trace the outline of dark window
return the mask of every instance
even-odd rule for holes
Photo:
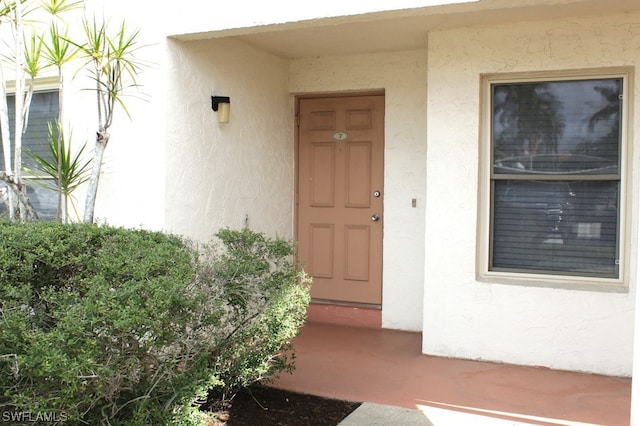
[[[621,165],[621,142],[622,78],[495,84],[491,85],[492,107],[491,140],[492,169],[491,174],[491,229],[490,270],[618,278]]]
[[[57,207],[57,196],[51,185],[41,185],[48,183],[46,178],[41,178],[37,176],[33,176],[31,172],[36,170],[35,161],[26,152],[31,151],[45,158],[50,158],[51,154],[48,145],[48,129],[49,123],[54,123],[59,114],[58,90],[54,91],[39,91],[34,93],[31,101],[27,128],[22,137],[22,161],[23,171],[27,186],[27,195],[41,218],[50,219],[56,217]],[[9,125],[12,141],[14,140],[15,112],[15,95],[8,95],[7,99],[9,118]],[[0,170],[5,170],[3,147],[0,143]],[[0,201],[0,214],[7,208]],[[11,156],[13,162],[14,155],[12,151]]]

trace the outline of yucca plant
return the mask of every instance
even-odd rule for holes
[[[17,1],[7,0],[0,0],[0,23],[11,25],[15,38],[15,46],[2,56],[3,61],[10,64],[16,70],[15,83],[15,108],[16,114],[13,136],[9,132],[9,123],[3,72],[0,62],[0,126],[4,156],[5,170],[0,171],[0,177],[8,186],[8,205],[10,218],[14,219],[14,210],[19,211],[21,219],[37,219],[37,213],[26,196],[22,173],[22,135],[28,125],[29,109],[34,89],[34,80],[43,68],[50,66],[57,66],[61,93],[62,91],[62,78],[61,67],[73,57],[72,47],[58,29],[63,13],[82,7],[83,1],[63,0],[41,0],[35,1],[21,0]],[[41,33],[42,22],[23,19],[29,14],[38,10],[47,11],[50,17],[50,38],[46,39]],[[62,191],[58,187],[58,217],[62,219]],[[56,181],[62,182],[60,175]],[[60,164],[57,169],[63,169]],[[62,152],[61,146],[57,151]],[[59,120],[63,122],[61,115]]]
[[[90,75],[95,85],[94,90],[96,94],[98,122],[98,128],[96,134],[93,163],[87,191],[84,214],[84,221],[91,223],[94,219],[94,211],[100,173],[105,149],[110,139],[109,129],[112,124],[115,109],[118,105],[129,116],[123,97],[129,90],[138,86],[136,79],[143,68],[143,63],[136,59],[135,53],[139,48],[137,40],[140,30],[129,31],[123,20],[118,29],[112,36],[105,22],[98,22],[95,18],[91,21],[85,19],[83,23],[84,27],[85,43],[80,45],[72,42],[79,50],[79,55],[85,59],[84,66],[89,69]]]
[[[49,41],[45,46],[45,53],[44,55],[47,65],[54,66],[57,70],[59,91],[61,95],[64,89],[64,84],[62,71],[63,65],[72,60],[76,51],[71,44],[67,40],[67,33],[61,34],[60,30],[56,22],[52,22],[49,31]],[[60,219],[68,217],[67,202],[62,186],[63,178],[62,174],[63,166],[61,157],[58,157],[58,163],[57,168],[58,174],[57,179],[58,185],[57,189],[58,193],[58,198],[57,215]],[[58,129],[57,136],[57,152],[63,152],[63,132]],[[63,115],[63,96],[59,96],[59,114],[58,123],[64,122]],[[52,1],[51,8],[55,8],[58,2]],[[50,14],[55,15],[55,10],[50,10]],[[49,135],[51,138],[51,128]]]
[[[135,56],[138,47],[138,30],[129,31],[124,22],[112,32],[104,20],[83,18],[82,23],[84,31],[84,41],[71,40],[66,29],[67,25],[62,18],[63,14],[83,6],[83,2],[78,0],[0,0],[0,23],[10,23],[16,36],[14,53],[8,60],[18,71],[15,81],[16,111],[28,111],[32,86],[30,82],[25,88],[25,76],[33,79],[42,67],[57,67],[61,94],[63,89],[62,67],[75,57],[79,57],[84,62],[81,69],[89,71],[97,101],[97,128],[92,168],[88,184],[84,215],[84,222],[93,222],[96,196],[104,152],[110,139],[109,130],[112,124],[114,111],[118,106],[128,114],[123,98],[131,88],[137,87],[136,78],[144,66]],[[11,188],[9,204],[16,205],[11,197],[14,192],[31,217],[38,218],[21,188],[25,188],[22,183],[21,132],[17,131],[9,136],[5,86],[0,83],[0,125],[6,170],[0,172],[0,180],[4,180]],[[25,32],[22,17],[32,10],[47,11],[50,17],[48,36],[42,35],[35,25],[30,40],[23,36],[30,32]],[[65,217],[62,188],[58,188],[58,217]],[[15,128],[22,129],[26,120],[22,114],[17,114]],[[66,123],[62,116],[63,108],[61,103],[59,122]],[[64,182],[63,176],[57,176],[56,182]],[[59,163],[56,168],[59,172],[65,168]],[[0,82],[4,79],[0,62]],[[58,141],[57,152],[64,152]],[[24,209],[20,209],[21,217],[25,214]],[[14,139],[12,148],[10,136]],[[13,162],[10,154],[13,150]],[[10,208],[11,215],[15,209]]]
[[[44,157],[28,150],[27,153],[36,163],[36,168],[45,175],[52,178],[55,185],[54,190],[59,191],[63,198],[63,215],[59,218],[66,223],[69,221],[69,204],[71,204],[77,220],[81,219],[74,201],[72,194],[80,185],[90,179],[88,174],[91,164],[91,159],[83,160],[82,156],[87,144],[85,142],[78,151],[73,153],[71,147],[71,141],[66,141],[64,133],[60,127],[59,121],[54,124],[49,123],[48,134],[48,143],[50,156]],[[52,185],[43,184],[41,180],[36,183],[51,187]]]

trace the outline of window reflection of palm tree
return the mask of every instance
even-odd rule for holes
[[[575,154],[593,156],[613,161],[617,163],[618,157],[618,149],[614,149],[619,145],[621,100],[620,97],[620,83],[618,80],[617,84],[609,86],[597,86],[592,88],[604,98],[605,105],[588,118],[588,130],[595,134],[598,126],[608,126],[607,133],[601,136],[582,141],[575,147]]]
[[[560,112],[562,104],[549,89],[548,84],[544,83],[527,84],[507,85],[498,87],[494,99],[501,99],[494,106],[494,116],[499,117],[499,122],[503,129],[498,140],[496,140],[497,150],[508,156],[534,156],[545,154],[551,156],[545,161],[554,160],[558,153],[558,143],[565,126],[564,118]]]

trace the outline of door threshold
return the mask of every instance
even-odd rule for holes
[[[307,310],[307,322],[312,323],[319,323],[346,326],[352,327],[381,329],[381,309],[380,305],[374,305],[347,303],[343,302],[323,301],[312,300]]]
[[[345,301],[334,300],[322,299],[317,299],[313,298],[310,303],[313,304],[328,305],[350,307],[354,307],[366,309],[376,309],[381,310],[381,305],[377,304],[357,302]]]

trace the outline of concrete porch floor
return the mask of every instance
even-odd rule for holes
[[[302,329],[294,344],[296,355],[296,370],[292,375],[284,374],[272,386],[282,389],[340,399],[376,403],[421,410],[434,426],[467,424],[544,425],[595,425],[620,426],[629,425],[631,389],[630,379],[483,362],[442,358],[421,354],[421,334],[417,333],[361,327],[352,327],[310,321]]]

